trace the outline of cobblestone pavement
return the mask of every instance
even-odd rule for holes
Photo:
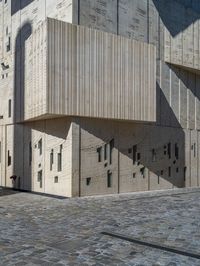
[[[0,191],[0,265],[58,265],[136,265],[140,266],[147,265],[165,265],[169,266],[182,265],[190,266],[195,265],[200,265],[200,260],[193,258],[139,245],[110,236],[102,235],[101,232],[107,230],[161,245],[165,245],[200,254],[200,189],[183,190],[178,191],[154,192],[111,196],[68,199],[59,199],[27,193],[7,193]]]

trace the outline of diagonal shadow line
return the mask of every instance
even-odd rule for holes
[[[127,241],[140,245],[146,246],[157,249],[162,250],[173,253],[181,255],[198,259],[200,259],[200,254],[195,253],[191,253],[186,251],[174,248],[165,245],[161,245],[155,244],[157,243],[143,241],[132,237],[126,236],[121,234],[108,231],[102,231],[101,234],[113,237]]]

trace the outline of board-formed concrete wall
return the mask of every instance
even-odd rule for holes
[[[61,119],[52,119],[28,123],[23,125],[21,124],[15,125],[1,126],[0,130],[1,137],[0,142],[2,146],[1,150],[0,175],[0,185],[8,187],[14,187],[18,189],[28,190],[57,195],[71,197],[72,195],[72,140],[72,124],[70,119],[63,118]],[[61,151],[61,170],[58,169],[58,157]],[[38,173],[42,170],[42,177],[40,181],[38,178]],[[14,175],[17,177],[15,181],[9,178]],[[41,153],[40,150],[40,142],[41,144]]]
[[[199,59],[199,45],[198,47],[200,1],[192,0],[79,0],[24,0],[14,1],[0,1],[0,63],[4,63],[4,67],[0,66],[0,185],[66,196],[78,196],[148,190],[200,185],[200,137],[199,132],[200,128]],[[51,105],[47,104],[45,95],[46,89],[46,71],[44,67],[46,45],[46,38],[41,33],[47,17],[80,25],[71,27],[86,29],[80,34],[87,36],[91,30],[80,27],[82,26],[95,29],[103,35],[122,40],[126,39],[153,44],[156,48],[156,120],[154,124],[119,121],[112,119],[106,120],[90,118],[66,117],[56,119],[49,115],[46,121],[43,115]],[[63,170],[58,172],[58,155],[62,151]],[[17,124],[13,123],[35,117],[41,121],[34,121]],[[57,94],[55,98],[51,97],[51,101],[61,101],[61,97]],[[39,143],[42,139],[43,149],[42,154],[39,153]],[[51,171],[50,164],[52,150],[54,163]],[[18,176],[14,184],[10,178],[13,174]],[[111,175],[111,187],[108,187],[108,174]],[[42,183],[39,179],[38,174],[42,169]],[[86,79],[84,84],[86,88],[91,82]],[[102,158],[99,163],[99,153],[101,149]],[[84,93],[84,100],[87,100],[88,94]],[[83,52],[84,57],[91,54]],[[10,49],[7,50],[10,38]],[[56,21],[55,24],[64,24]],[[112,153],[112,162],[109,161]],[[105,156],[104,150],[108,151]],[[85,72],[83,78],[87,76]],[[87,66],[83,69],[88,70]]]
[[[112,119],[119,119],[156,122],[156,107],[155,103],[156,97],[156,60],[155,47],[149,44],[132,40],[112,34],[66,23],[57,20],[49,19],[47,21],[48,46],[47,63],[47,77],[48,81],[47,86],[47,113],[52,114],[93,117]]]
[[[199,108],[200,98],[198,90],[199,84],[199,75],[194,75],[191,69],[186,71],[183,67],[197,68],[192,62],[199,62],[199,49],[197,42],[199,33],[198,29],[199,17],[198,12],[200,9],[200,2],[194,1],[187,1],[171,0],[166,2],[165,0],[118,0],[120,1],[107,0],[97,1],[85,0],[77,4],[78,1],[74,1],[74,5],[76,4],[73,15],[73,22],[82,25],[97,29],[115,33],[133,39],[148,42],[156,46],[157,62],[157,100],[156,104],[157,110],[157,125],[181,126],[182,128],[199,129]],[[178,66],[166,65],[163,61],[171,62],[170,58],[174,58],[172,62]],[[168,46],[173,44],[173,56],[168,56],[170,52]],[[184,62],[178,63],[181,60],[180,55],[184,56]],[[181,43],[177,42],[178,39],[183,40]],[[184,45],[185,41],[189,45]]]
[[[24,93],[25,79],[24,75],[27,70],[25,67],[25,52],[26,54],[26,59],[28,55],[25,48],[27,39],[35,32],[48,17],[60,19],[66,22],[72,22],[72,17],[73,11],[72,0],[13,0],[9,0],[5,1],[0,1],[0,99],[1,103],[0,108],[0,125],[5,125],[5,124],[23,120],[25,114],[24,109],[26,106]],[[11,102],[11,111],[12,115],[8,117],[9,99]],[[34,110],[27,110],[30,117],[30,112],[35,112],[35,115],[40,114]],[[28,67],[30,68],[32,62],[28,61]],[[2,62],[6,68],[1,66]]]
[[[139,191],[162,189],[168,189],[178,187],[200,186],[200,170],[199,166],[200,154],[200,149],[199,142],[200,138],[199,131],[195,130],[190,130],[173,127],[139,124],[128,122],[122,122],[94,119],[78,118],[73,121],[73,137],[75,135],[76,145],[72,147],[74,156],[73,165],[75,171],[73,178],[76,182],[77,186],[73,192],[73,196],[82,196],[100,194],[106,194]],[[112,173],[112,184],[109,188],[107,184],[108,172]],[[88,185],[87,181],[88,177],[90,181]],[[101,158],[99,161],[99,152]],[[110,155],[112,158],[110,162]]]

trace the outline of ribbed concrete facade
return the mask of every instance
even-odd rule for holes
[[[26,0],[14,1],[0,1],[0,57],[1,63],[0,98],[0,185],[65,196],[79,196],[149,190],[200,185],[200,90],[199,57],[199,22],[200,2],[193,0],[107,0]]]
[[[48,86],[47,96],[48,100],[48,113],[65,115],[94,117],[99,118],[120,119],[156,122],[156,108],[155,104],[156,98],[156,50],[154,46],[146,43],[132,40],[112,34],[92,29],[86,27],[69,24],[55,20],[48,19]],[[54,70],[58,67],[58,71]]]

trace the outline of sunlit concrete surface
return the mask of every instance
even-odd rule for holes
[[[161,245],[165,245],[192,253],[200,253],[199,229],[200,223],[200,189],[180,189],[168,191],[151,192],[110,196],[89,197],[68,199],[61,199],[26,193],[0,190],[0,232],[0,265],[96,265],[133,265],[148,266],[153,265],[184,266],[200,265],[200,260],[193,258],[151,248],[146,246],[142,246],[112,237],[102,235],[101,232],[107,230]]]

